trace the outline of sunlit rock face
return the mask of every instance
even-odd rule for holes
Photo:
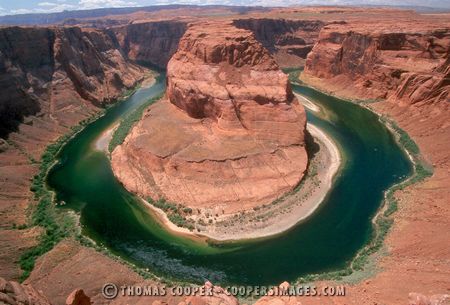
[[[163,198],[193,207],[217,208],[222,212],[233,212],[250,208],[273,200],[296,186],[303,177],[307,164],[307,157],[304,140],[306,121],[305,111],[293,95],[287,77],[280,69],[268,51],[258,42],[250,31],[237,28],[230,24],[201,23],[191,25],[182,38],[177,51],[169,62],[167,70],[167,92],[165,98],[148,109],[143,118],[133,129],[123,144],[113,152],[112,161],[115,174],[130,191],[155,198]]]
[[[304,76],[307,78],[312,76],[324,80],[330,89],[343,90],[349,95],[357,96],[363,99],[386,99],[404,106],[419,103],[423,104],[446,103],[450,102],[450,60],[450,29],[438,29],[431,23],[414,23],[404,24],[400,27],[387,23],[380,23],[371,24],[332,24],[322,29],[317,43],[307,57]]]

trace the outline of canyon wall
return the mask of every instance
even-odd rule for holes
[[[302,80],[320,89],[346,98],[360,100],[374,99],[379,101],[365,104],[379,114],[393,119],[419,146],[422,158],[433,167],[433,175],[420,182],[394,192],[399,209],[395,213],[393,226],[386,238],[385,248],[390,254],[377,261],[380,272],[366,280],[348,287],[346,301],[342,299],[337,303],[362,304],[405,304],[409,294],[409,304],[445,304],[448,297],[448,275],[450,271],[447,233],[450,229],[450,210],[448,206],[450,195],[450,154],[450,86],[449,69],[450,29],[448,21],[440,24],[438,16],[433,16],[433,20],[415,20],[409,17],[406,21],[382,20],[375,22],[360,22],[347,25],[328,25],[322,30],[318,42],[308,57]],[[415,146],[402,135],[402,143],[411,147]],[[435,295],[429,298],[412,291]]]
[[[257,40],[272,54],[279,65],[283,67],[303,66],[305,60],[307,55],[311,50],[318,37],[320,29],[324,26],[325,22],[314,20],[292,20],[263,18],[259,19],[250,18],[248,19],[239,19],[232,21],[236,27],[249,30],[253,32]],[[169,60],[176,51],[180,40],[186,29],[189,21],[162,20],[164,21],[141,22],[124,25],[111,28],[125,54],[132,60],[142,64],[155,66],[161,69],[165,69]]]
[[[313,50],[303,77],[310,84],[346,97],[358,99],[372,99],[387,97],[387,101],[370,104],[376,111],[394,118],[418,143],[424,156],[434,166],[434,175],[426,180],[396,194],[399,203],[393,228],[387,238],[386,249],[390,253],[378,262],[380,272],[368,279],[347,287],[347,297],[306,297],[284,302],[288,304],[301,301],[311,305],[326,302],[357,304],[381,303],[390,304],[406,304],[409,294],[411,304],[427,304],[437,300],[423,297],[419,300],[411,291],[432,294],[439,294],[448,291],[448,236],[441,233],[450,231],[450,212],[448,208],[450,160],[448,154],[450,143],[450,125],[448,95],[449,54],[444,52],[448,45],[448,30],[442,26],[429,26],[412,22],[413,15],[399,20],[400,12],[390,12],[394,19],[389,25],[384,12],[367,21],[366,9],[345,16],[363,19],[359,26],[328,25],[323,29],[320,41]],[[0,216],[0,241],[2,245],[0,256],[0,275],[9,279],[17,278],[21,272],[17,262],[21,252],[35,244],[35,238],[40,232],[38,228],[12,229],[13,225],[27,224],[26,211],[32,195],[29,191],[30,179],[38,170],[30,158],[38,159],[45,146],[60,135],[69,131],[69,127],[98,110],[91,101],[82,98],[72,78],[77,80],[76,74],[85,69],[69,67],[71,78],[54,57],[56,36],[64,32],[56,33],[55,29],[1,28],[0,33],[0,85],[2,89],[1,103],[0,115],[11,114],[15,119],[2,116],[0,122],[13,123],[30,114],[38,114],[24,119],[17,132],[9,135],[12,144],[0,142]],[[76,287],[84,286],[99,304],[106,301],[100,294],[103,283],[133,284],[143,281],[135,272],[102,254],[72,241],[64,241],[38,260],[36,267],[28,281],[44,292],[54,304],[64,304],[66,296]],[[102,33],[81,30],[82,36],[60,37],[60,46],[74,40],[78,46],[71,56],[77,57],[93,45],[90,37],[82,33]],[[114,51],[122,63],[122,56],[118,54],[114,35],[107,31],[113,49],[104,48],[103,54]],[[89,90],[83,96],[92,96],[95,103],[101,102],[101,90]],[[342,9],[330,8],[330,19],[342,19]],[[124,61],[116,70],[136,70],[134,66]],[[261,35],[255,35],[269,50],[272,46],[263,40],[274,41]],[[101,59],[100,71],[115,71]],[[84,61],[97,60],[96,52],[92,52]],[[277,302],[263,297],[261,304],[272,304]],[[165,122],[165,128],[172,128],[173,120]],[[127,49],[118,32],[117,40]],[[95,83],[97,78],[90,75],[90,82]],[[4,125],[8,131],[15,125]],[[2,293],[9,294],[11,290],[3,289]],[[169,61],[169,55],[160,62]],[[432,15],[432,19],[438,19],[439,15]],[[154,54],[155,58],[162,58],[160,54]],[[380,23],[370,24],[375,19]],[[184,111],[181,117],[187,119]]]
[[[307,159],[304,139],[306,120],[305,111],[293,95],[286,75],[281,71],[269,52],[258,43],[250,31],[236,28],[230,24],[203,22],[190,27],[181,40],[178,50],[169,62],[167,72],[167,91],[165,99],[151,106],[123,143],[112,153],[112,165],[115,174],[128,190],[153,199],[163,198],[195,208],[214,208],[221,213],[229,213],[249,209],[259,204],[268,203],[294,188],[301,180],[307,165]]]
[[[325,81],[330,90],[340,91],[343,95],[356,96],[361,99],[390,99],[402,103],[433,102],[448,101],[450,89],[448,64],[448,59],[450,55],[450,29],[423,25],[422,27],[412,26],[402,30],[388,24],[374,24],[352,25],[332,24],[324,27],[320,34],[319,41],[308,56],[303,76],[305,80],[316,77]]]
[[[33,202],[33,196],[30,190],[31,179],[38,171],[40,158],[47,145],[69,131],[82,120],[98,112],[101,104],[108,103],[119,97],[123,90],[132,87],[147,73],[145,69],[128,62],[122,54],[115,40],[103,31],[81,29],[77,27],[57,28],[27,28],[12,27],[0,29],[0,87],[2,91],[0,98],[0,223],[2,250],[0,254],[0,275],[10,279],[18,279],[21,271],[17,263],[22,252],[36,244],[36,239],[41,233],[40,228],[28,226],[27,210]],[[21,226],[26,228],[18,230]]]
[[[80,107],[87,101],[96,105],[109,102],[117,98],[124,88],[131,88],[143,75],[143,69],[127,62],[121,52],[117,43],[103,31],[89,30],[83,30],[77,27],[59,28],[25,28],[14,27],[0,29],[0,87],[3,93],[0,98],[0,137],[6,137],[10,131],[15,131],[26,116],[39,114],[45,116],[51,116],[55,119],[63,108],[66,115],[67,107]]]
[[[269,50],[279,65],[283,68],[290,68],[303,66],[307,55],[310,52],[317,40],[321,29],[326,24],[318,20],[296,20],[263,18],[259,19],[253,18],[247,19],[238,19],[233,22],[236,27],[250,30],[254,33],[255,37],[263,46]]]
[[[140,63],[155,66],[161,69],[165,69],[169,60],[176,51],[178,46],[179,41],[186,30],[187,25],[186,22],[170,21],[158,21],[154,22],[147,22],[131,24],[125,26],[113,28],[112,29],[118,40],[122,49],[129,59],[133,60]]]

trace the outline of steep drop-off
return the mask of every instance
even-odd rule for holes
[[[149,108],[144,117],[127,138],[112,154],[112,164],[115,174],[130,191],[157,199],[161,197],[196,208],[214,208],[222,213],[244,210],[275,199],[296,186],[302,178],[307,165],[307,158],[304,139],[306,118],[304,110],[292,93],[287,77],[280,69],[270,54],[255,39],[250,31],[239,29],[229,24],[200,23],[190,27],[181,40],[178,50],[168,64],[167,77],[167,93],[164,99]]]
[[[21,271],[17,263],[22,252],[35,244],[36,238],[42,232],[36,226],[20,230],[13,229],[28,223],[26,210],[34,203],[30,187],[33,176],[37,173],[41,156],[46,146],[60,136],[69,132],[72,127],[100,110],[98,106],[112,101],[120,95],[124,89],[132,87],[145,76],[146,70],[128,62],[122,54],[115,40],[102,31],[81,29],[77,27],[59,28],[27,28],[12,27],[0,29],[0,87],[2,91],[0,98],[0,138],[8,138],[8,143],[1,139],[0,178],[0,222],[2,249],[0,256],[0,274],[9,279],[17,279]]]
[[[406,303],[409,294],[410,304],[445,304],[449,266],[449,240],[446,233],[450,230],[450,210],[447,205],[450,195],[450,161],[449,157],[450,139],[450,88],[449,69],[450,29],[447,22],[417,20],[404,22],[382,20],[378,23],[360,23],[328,26],[322,30],[319,41],[310,53],[302,79],[309,84],[324,90],[347,98],[360,100],[375,99],[379,101],[366,105],[380,114],[391,118],[412,137],[419,147],[423,157],[433,168],[433,175],[423,181],[396,192],[395,197],[398,203],[398,210],[394,215],[394,223],[385,243],[389,255],[377,261],[381,272],[357,285],[347,287],[348,304],[374,303],[397,304]],[[418,150],[412,143],[402,137],[402,143],[412,149]],[[430,298],[415,293],[436,294]]]
[[[152,22],[135,23],[120,27],[112,28],[122,48],[129,59],[136,61],[140,63],[153,65],[165,70],[169,60],[176,51],[178,46],[179,41],[186,30],[187,25],[185,22],[173,21],[156,21]]]
[[[0,29],[0,86],[2,93],[0,100],[0,137],[6,137],[10,131],[16,130],[23,117],[40,113],[44,116],[50,116],[57,121],[61,110],[67,115],[68,108],[80,107],[87,101],[98,105],[110,101],[119,96],[123,89],[132,87],[137,81],[143,77],[143,69],[126,61],[114,40],[103,31],[85,30],[76,27],[68,28],[24,28],[14,27]]]
[[[259,19],[253,18],[247,19],[239,19],[232,21],[236,27],[249,30],[253,32],[256,38],[274,57],[274,58],[281,67],[303,66],[307,55],[311,50],[318,37],[320,29],[324,26],[324,22],[316,20],[294,20],[261,18]],[[125,53],[130,59],[140,63],[153,65],[162,68],[166,68],[168,61],[176,51],[180,40],[186,30],[189,21],[164,20],[151,22],[144,21],[111,28]]]
[[[289,68],[303,66],[305,60],[318,38],[320,30],[326,24],[318,20],[298,20],[276,19],[263,18],[259,19],[253,18],[248,19],[238,19],[233,22],[236,27],[250,30],[254,33],[255,37],[274,57],[278,64],[282,67]]]
[[[304,76],[305,80],[312,76],[325,79],[331,90],[341,91],[345,95],[356,95],[362,99],[389,99],[410,104],[421,102],[432,102],[449,101],[450,83],[449,76],[450,28],[444,28],[432,27],[425,24],[420,27],[412,27],[402,30],[386,24],[352,25],[345,25],[333,24],[326,27],[321,31],[319,40],[307,58]]]

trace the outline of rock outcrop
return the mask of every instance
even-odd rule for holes
[[[66,305],[91,305],[91,302],[90,297],[87,296],[83,290],[84,289],[76,289],[67,297],[66,301]]]
[[[136,61],[140,63],[149,64],[160,68],[165,69],[169,60],[176,51],[180,40],[186,30],[187,26],[186,22],[176,21],[157,21],[151,22],[134,23],[120,27],[112,28],[122,49],[129,59]]]
[[[51,304],[47,298],[40,292],[36,290],[30,285],[22,285],[16,282],[12,281],[7,281],[0,277],[0,304],[17,305],[49,305]]]
[[[230,24],[199,23],[190,27],[181,40],[178,51],[169,62],[167,73],[167,94],[163,100],[150,107],[139,124],[134,127],[124,143],[112,153],[112,164],[115,174],[128,190],[153,199],[163,198],[195,208],[217,208],[223,213],[245,210],[273,200],[296,186],[302,178],[307,165],[307,157],[304,140],[306,120],[305,111],[293,95],[286,75],[282,73],[271,55],[255,39],[250,31],[236,28]]]
[[[413,104],[419,102],[432,102],[449,101],[450,97],[449,61],[450,43],[450,28],[427,27],[427,24],[415,25],[401,30],[388,24],[358,24],[354,25],[340,24],[327,25],[321,32],[319,40],[307,58],[304,75],[305,79],[312,76],[317,77],[325,81],[332,91],[343,91],[343,95],[356,96],[362,99],[389,99],[408,104]]]
[[[17,129],[20,122],[27,116],[41,113],[45,116],[49,115],[58,118],[57,112],[64,110],[66,114],[70,108],[83,107],[86,101],[99,105],[109,102],[118,97],[124,88],[128,88],[132,86],[143,77],[143,69],[126,61],[117,44],[105,31],[79,29],[78,27],[58,28],[25,28],[13,27],[0,29],[0,86],[2,93],[0,100],[0,137],[6,137],[8,133]],[[28,119],[28,124],[33,123]]]
[[[99,105],[113,101],[125,89],[131,87],[146,75],[146,70],[127,61],[115,40],[104,31],[83,29],[77,27],[43,28],[33,28],[5,27],[0,29],[0,120],[0,138],[8,138],[8,143],[0,139],[0,202],[2,249],[0,256],[0,274],[10,279],[18,279],[21,271],[17,263],[22,252],[35,244],[36,228],[30,228],[15,231],[14,227],[26,224],[26,211],[34,197],[30,191],[31,178],[37,173],[39,167],[36,163],[47,145],[62,135],[69,132],[71,127],[100,110]]]
[[[381,272],[375,276],[354,286],[347,286],[347,302],[342,298],[333,300],[338,303],[373,304],[447,304],[441,297],[448,291],[447,278],[450,273],[448,243],[441,233],[450,230],[450,211],[447,207],[450,196],[450,160],[449,156],[450,138],[450,113],[448,68],[449,31],[448,15],[443,23],[437,15],[427,19],[415,16],[397,20],[381,18],[377,21],[368,22],[360,21],[352,24],[327,26],[322,30],[319,41],[308,58],[303,80],[316,87],[350,99],[382,98],[378,101],[366,105],[381,115],[391,118],[417,143],[422,157],[433,166],[433,176],[395,192],[399,211],[394,214],[394,223],[386,241],[391,253],[378,263]],[[408,295],[412,291],[421,292]]]
[[[303,66],[306,58],[308,54],[312,49],[318,38],[321,28],[326,24],[322,21],[318,20],[292,20],[276,18],[277,19],[265,18],[250,18],[246,19],[236,19],[233,23],[236,27],[250,30],[254,33],[255,37],[274,57],[277,62],[280,66],[289,68]]]

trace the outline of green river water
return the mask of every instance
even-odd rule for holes
[[[148,268],[156,274],[167,278],[200,283],[207,279],[217,284],[235,284],[266,285],[278,284],[285,280],[292,281],[307,274],[331,271],[347,267],[354,256],[370,239],[373,231],[371,220],[382,202],[384,191],[412,174],[412,164],[386,127],[379,121],[377,116],[363,107],[339,100],[304,86],[293,85],[294,91],[308,98],[323,109],[320,115],[307,111],[308,120],[330,135],[339,146],[345,161],[327,197],[316,212],[308,219],[282,235],[258,241],[250,241],[219,246],[210,246],[170,235],[154,220],[140,203],[118,183],[112,172],[109,160],[105,154],[94,149],[95,140],[102,132],[150,98],[164,91],[163,76],[153,87],[140,89],[127,100],[108,109],[105,115],[89,125],[66,144],[58,155],[59,162],[48,174],[48,186],[56,192],[57,200],[66,202],[64,209],[69,208],[79,212],[83,233],[115,254],[143,268]]]

